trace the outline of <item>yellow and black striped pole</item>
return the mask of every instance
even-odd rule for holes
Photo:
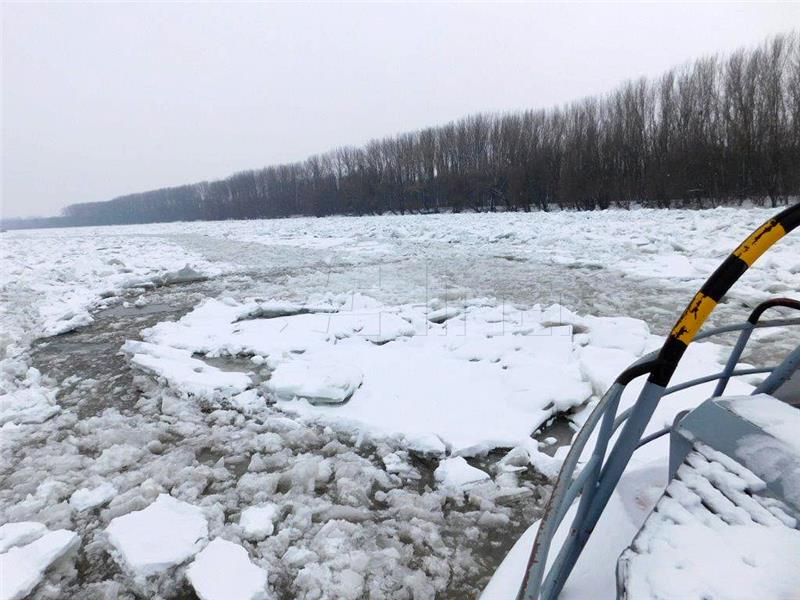
[[[657,362],[649,377],[650,382],[665,387],[668,383],[686,349],[723,296],[754,262],[774,244],[800,224],[800,202],[789,207],[760,226],[745,240],[732,253],[717,269],[694,296],[671,331],[659,354]]]

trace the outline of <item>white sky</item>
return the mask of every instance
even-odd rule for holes
[[[702,55],[758,43],[767,35],[800,27],[800,3],[678,4],[364,4],[6,4],[2,4],[2,216],[51,215],[73,202],[104,200],[126,193],[222,177],[240,170],[299,159],[340,145],[361,144],[372,138],[442,123],[472,113],[548,106],[606,91],[625,79],[653,74]]]

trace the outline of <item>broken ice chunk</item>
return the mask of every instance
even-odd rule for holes
[[[204,274],[194,269],[188,262],[184,267],[178,270],[165,273],[160,277],[155,279],[155,283],[163,285],[177,284],[197,282],[206,280],[208,277]]]
[[[265,399],[260,394],[258,389],[250,389],[231,397],[230,401],[234,408],[248,415],[254,414],[264,410],[267,405]]]
[[[428,320],[436,324],[441,324],[448,320],[453,318],[462,314],[463,311],[460,307],[446,306],[445,307],[431,312],[428,315]]]
[[[274,530],[274,521],[277,514],[278,508],[275,504],[266,504],[264,505],[249,507],[242,512],[239,523],[242,528],[247,539],[254,540],[262,539],[272,534]]]
[[[0,427],[6,423],[23,424],[43,423],[59,412],[59,408],[55,402],[55,391],[45,389],[37,386],[13,391],[7,394],[0,395]]]
[[[0,552],[4,552],[12,547],[29,543],[42,536],[48,530],[43,524],[36,522],[16,522],[14,523],[8,523],[0,526]]]
[[[456,488],[468,487],[491,478],[487,473],[468,464],[463,457],[458,456],[442,460],[434,472],[434,477],[440,487]]]
[[[187,571],[188,578],[200,600],[263,600],[267,598],[267,572],[251,562],[247,552],[244,548],[232,542],[217,538],[207,545],[198,555]]]
[[[83,488],[75,491],[71,496],[69,502],[72,507],[78,511],[84,511],[104,504],[113,498],[117,493],[116,488],[108,481],[93,489]]]
[[[447,448],[440,437],[433,433],[423,433],[425,434],[409,435],[405,435],[405,443],[409,450],[416,454],[428,457],[431,456],[442,456],[446,453]]]
[[[0,576],[2,576],[2,585],[0,585],[0,600],[18,600],[26,597],[43,579],[45,571],[53,564],[79,545],[79,537],[73,532],[62,529],[45,533],[33,541],[24,545],[16,545],[0,555]],[[15,528],[16,532],[11,535],[18,535],[25,530],[30,533],[39,528],[31,528],[29,523],[9,525],[25,526]],[[17,537],[17,541],[23,538]]]
[[[421,475],[409,462],[408,452],[398,451],[385,455],[382,459],[388,473],[393,473],[409,479],[420,479]]]
[[[145,578],[179,564],[195,554],[200,549],[208,534],[207,522],[200,508],[178,500],[166,494],[160,494],[156,501],[143,510],[135,511],[113,519],[106,530],[111,543],[118,552],[122,562],[138,578]]]
[[[291,400],[295,398],[304,398],[313,404],[339,404],[349,399],[362,383],[363,375],[357,367],[351,365],[331,362],[294,359],[279,364],[267,384],[268,389],[280,400]]]
[[[140,341],[128,340],[122,347],[123,351],[132,355],[131,361],[134,365],[163,379],[172,387],[196,396],[212,396],[216,393],[231,394],[241,393],[250,386],[251,380],[245,373],[224,371],[193,357],[190,351]]]

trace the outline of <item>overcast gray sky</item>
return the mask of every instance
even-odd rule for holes
[[[125,193],[221,177],[240,170],[299,159],[340,145],[361,144],[372,138],[441,123],[475,112],[544,107],[608,90],[627,78],[649,75],[701,55],[759,43],[765,36],[800,26],[800,4],[361,4],[39,4],[2,5],[2,216],[53,215],[69,203],[109,199]]]

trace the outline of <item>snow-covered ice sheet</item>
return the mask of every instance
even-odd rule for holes
[[[136,580],[143,581],[148,577],[180,564],[195,554],[202,546],[208,535],[207,521],[201,509],[176,499],[166,494],[160,494],[154,503],[142,510],[132,512],[113,519],[106,530],[110,542],[118,552],[120,561],[133,575]]]
[[[181,354],[186,361],[190,355],[258,357],[258,367],[269,373],[263,387],[231,400],[251,413],[260,409],[256,398],[276,402],[282,410],[369,436],[401,438],[407,447],[420,453],[474,455],[499,447],[511,448],[525,444],[532,432],[557,413],[574,410],[605,391],[622,370],[661,343],[643,321],[627,317],[580,316],[559,305],[518,311],[486,298],[465,301],[441,323],[431,322],[428,305],[387,305],[361,294],[309,299],[308,305],[325,306],[324,311],[257,319],[260,303],[207,300],[176,322],[163,322],[142,333],[147,342],[128,342],[127,348],[147,347],[154,356]],[[674,381],[679,382],[719,370],[719,345],[693,344]],[[679,409],[690,408],[705,398],[713,384],[707,384],[674,397],[657,411],[651,424],[655,430],[670,422]],[[160,374],[179,392],[198,393],[164,362]],[[642,384],[636,381],[622,398],[621,410],[631,405]],[[190,358],[197,366],[184,372],[205,371],[201,358]],[[734,381],[730,390],[748,390],[750,386]],[[218,373],[230,377],[244,377],[241,373]]]
[[[512,447],[522,442],[549,417],[584,403],[592,394],[591,386],[582,375],[570,327],[551,324],[563,311],[557,306],[546,311],[508,312],[489,300],[474,301],[444,323],[431,323],[428,308],[416,305],[385,306],[365,296],[349,297],[350,302],[335,312],[310,313],[267,319],[241,318],[258,310],[250,306],[209,300],[177,322],[163,322],[143,333],[153,353],[194,352],[208,355],[239,354],[262,356],[272,371],[264,390],[284,410],[375,435],[402,435],[411,447],[426,439],[437,452],[447,449],[465,455],[484,452],[498,446]],[[648,328],[638,321],[591,319],[584,326],[599,344],[624,345],[643,349]],[[161,371],[180,390],[193,391],[180,383],[180,377]],[[609,327],[615,330],[616,336],[607,335]],[[138,342],[129,342],[131,348],[140,346]]]

